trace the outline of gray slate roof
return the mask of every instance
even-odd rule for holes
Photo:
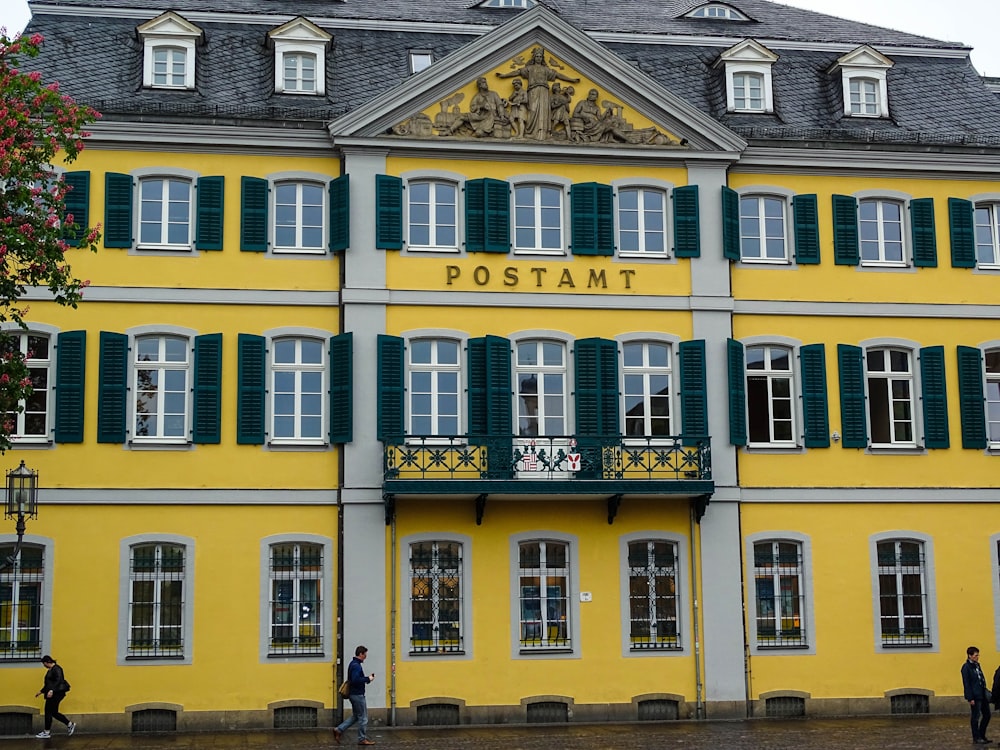
[[[605,46],[661,83],[667,89],[748,139],[914,142],[947,145],[974,144],[1000,147],[1000,102],[964,57],[892,55],[891,45],[953,50],[957,45],[796,9],[761,0],[734,0],[730,3],[755,20],[749,23],[677,18],[699,2],[690,0],[549,0],[546,4],[579,29],[607,31],[640,29],[650,33],[769,39],[796,38],[874,45],[896,62],[888,73],[890,119],[882,120],[844,119],[840,75],[826,72],[842,53],[780,49],[773,70],[775,114],[727,114],[723,72],[712,67],[723,47],[648,43],[641,40],[608,42]],[[36,65],[47,79],[59,80],[67,93],[98,108],[106,117],[183,118],[219,117],[245,123],[281,121],[285,127],[318,127],[361,105],[408,78],[407,50],[430,49],[437,60],[477,38],[467,33],[420,32],[325,24],[334,37],[327,61],[327,97],[273,94],[273,52],[266,44],[267,25],[235,22],[199,22],[206,40],[199,49],[195,92],[142,89],[142,45],[135,32],[138,19],[101,17],[100,8],[136,8],[135,0],[61,0],[36,9],[27,31],[40,31],[47,39]],[[165,11],[276,14],[275,26],[299,13],[324,27],[323,19],[384,19],[499,24],[522,11],[468,8],[470,0],[441,0],[432,4],[385,0],[152,0],[141,0],[149,19]],[[44,12],[48,6],[88,7],[87,16],[70,16]]]

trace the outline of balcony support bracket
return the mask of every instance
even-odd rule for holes
[[[391,524],[395,514],[395,495],[392,493],[383,493],[383,498],[385,517],[385,523],[387,526]]]
[[[620,494],[615,494],[608,498],[607,502],[608,516],[608,524],[612,525],[622,501],[624,495]]]
[[[702,494],[693,497],[692,502],[695,513],[696,521],[700,523],[707,509],[712,494]]]
[[[481,525],[485,510],[486,502],[488,495],[485,493],[481,493],[475,498],[476,520],[476,526]]]

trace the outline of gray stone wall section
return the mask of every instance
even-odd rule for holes
[[[343,652],[344,674],[357,645],[364,644],[370,649],[364,670],[378,675],[366,693],[369,707],[377,709],[386,706],[389,655],[384,652],[388,637],[386,569],[388,555],[384,510],[381,493],[382,469],[382,445],[377,439],[377,335],[386,331],[386,252],[375,248],[375,175],[386,171],[386,153],[348,150],[344,153],[346,173],[350,175],[351,239],[345,260],[344,286],[342,290],[343,330],[353,332],[354,378],[353,382],[354,408],[353,442],[346,444],[341,501],[343,505]]]
[[[699,553],[701,593],[701,613],[705,695],[709,714],[742,715],[746,696],[744,669],[744,620],[742,608],[739,502],[735,449],[728,443],[728,376],[726,342],[732,331],[732,305],[729,262],[722,255],[722,224],[721,187],[727,183],[726,163],[688,165],[689,183],[699,185],[701,257],[692,263],[693,331],[695,339],[705,339],[709,433],[712,437],[712,471],[717,490],[701,522]]]

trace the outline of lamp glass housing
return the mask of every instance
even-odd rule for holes
[[[7,485],[5,515],[8,518],[37,518],[38,471],[27,468],[23,460],[17,468],[7,472]]]

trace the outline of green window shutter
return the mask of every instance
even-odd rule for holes
[[[823,344],[804,345],[799,349],[801,374],[804,427],[804,443],[806,448],[829,448],[830,438],[825,356],[825,348]]]
[[[948,205],[951,248],[951,258],[952,266],[956,268],[976,268],[975,228],[974,206],[971,201],[955,198],[948,198]]]
[[[576,432],[578,437],[617,437],[620,433],[619,418],[618,367],[618,349],[615,341],[597,338],[576,340],[574,348],[575,370],[575,390]]]
[[[925,440],[928,449],[944,449],[950,447],[944,354],[944,346],[922,347],[919,352]]]
[[[192,442],[198,444],[220,444],[221,408],[222,354],[222,333],[196,335],[194,349],[193,419]]]
[[[334,252],[345,251],[350,245],[350,200],[349,175],[345,174],[331,181],[328,186],[329,210],[329,251]]]
[[[482,252],[507,253],[510,248],[510,187],[507,182],[488,178],[465,181],[465,244],[467,252]]]
[[[61,332],[57,337],[56,350],[55,395],[55,412],[54,439],[56,443],[82,443],[84,438],[86,348],[86,330]]]
[[[963,449],[985,449],[987,445],[983,377],[982,353],[980,349],[966,346],[957,346],[962,444]]]
[[[353,332],[346,332],[331,338],[329,345],[330,371],[330,428],[329,439],[331,444],[352,442],[353,436]]]
[[[223,250],[224,220],[224,176],[214,176],[198,178],[196,185],[197,213],[196,236],[195,248],[202,251]]]
[[[795,195],[792,202],[793,212],[795,260],[798,265],[819,264],[821,260],[817,196],[813,194]]]
[[[486,361],[486,337],[468,339],[467,344],[467,405],[468,419],[467,432],[470,438],[487,437],[489,426],[488,421],[489,406],[487,396],[488,375]]]
[[[126,439],[126,428],[128,361],[128,337],[124,334],[102,331],[100,336],[99,390],[98,399],[98,433],[97,438],[99,443],[124,443]]]
[[[857,217],[857,200],[851,196],[833,195],[834,255],[835,264],[857,266],[860,262],[860,256]]]
[[[842,447],[847,448],[867,448],[868,441],[864,383],[863,352],[860,347],[840,344],[838,348],[838,363],[840,383],[840,394],[842,429]]]
[[[745,351],[742,343],[733,339],[727,339],[727,355],[729,390],[729,422],[730,444],[737,446],[745,446],[747,442],[746,387],[745,370]]]
[[[512,430],[511,351],[511,345],[508,339],[491,335],[482,338],[470,339],[467,343],[468,377],[468,434],[471,438],[510,435]]]
[[[700,231],[698,185],[690,185],[676,188],[672,191],[671,197],[673,202],[674,255],[679,258],[692,258],[700,256]]]
[[[108,172],[105,176],[105,208],[104,245],[108,248],[131,248],[133,240],[132,228],[133,214],[133,183],[131,175]]]
[[[376,248],[386,250],[401,250],[403,242],[403,182],[401,178],[393,176],[378,174],[376,178]]]
[[[680,365],[680,393],[683,445],[693,445],[699,439],[709,437],[707,402],[707,393],[705,347],[705,340],[682,341],[678,346]]]
[[[377,439],[387,445],[403,443],[405,435],[405,352],[403,338],[380,334],[377,338],[377,360],[378,382],[377,411]]]
[[[64,200],[65,215],[72,215],[75,228],[64,228],[63,236],[68,245],[78,247],[83,239],[87,236],[89,225],[89,209],[90,197],[89,193],[90,171],[75,171],[64,173],[63,180],[70,189],[66,192]]]
[[[737,192],[726,186],[722,186],[722,218],[723,240],[723,257],[732,261],[738,261],[741,256],[740,229],[740,198]]]
[[[937,267],[937,258],[936,235],[933,199],[929,198],[912,199],[909,204],[914,263],[915,267]]]
[[[269,186],[268,181],[264,179],[244,176],[241,180],[241,251],[252,252],[267,252],[269,227],[268,220]]]
[[[259,445],[265,442],[265,411],[267,363],[265,337],[240,333],[238,337],[238,376],[237,425],[237,443],[243,445]]]
[[[484,252],[486,244],[486,222],[485,199],[486,190],[485,179],[467,180],[464,187],[465,195],[465,243],[467,252]]]
[[[573,184],[570,191],[572,226],[572,235],[571,250],[574,255],[601,255],[610,256],[614,254],[613,192],[610,186],[594,182]]]

